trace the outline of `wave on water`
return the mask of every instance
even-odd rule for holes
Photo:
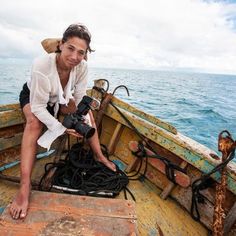
[[[227,123],[228,121],[227,122],[227,117],[225,117],[213,109],[201,109],[197,111],[203,116],[206,116],[208,120],[209,119],[214,118],[215,120],[219,120],[220,119],[222,123]]]
[[[130,91],[130,97],[128,97],[126,91],[122,88],[116,91],[116,95],[125,101],[148,113],[157,117],[175,126],[183,134],[190,137],[216,151],[217,151],[217,141],[218,135],[221,131],[226,129],[230,131],[236,140],[236,108],[235,104],[236,98],[236,76],[189,73],[158,71],[129,70],[115,69],[90,68],[89,75],[89,87],[93,87],[93,80],[103,78],[109,80],[111,93],[120,84],[126,85]],[[22,86],[29,77],[31,65],[0,65],[0,104],[18,102],[18,97]]]

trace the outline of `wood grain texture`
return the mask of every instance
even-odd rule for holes
[[[136,222],[137,218],[135,210],[135,205],[133,201],[118,199],[97,198],[81,196],[52,193],[32,191],[31,196],[31,201],[28,212],[28,217],[24,220],[15,221],[10,216],[7,208],[3,213],[0,220],[0,232],[7,236],[14,236],[48,235],[60,235],[63,233],[67,235],[95,235],[108,236],[115,235],[119,236],[124,235],[137,235],[137,231]]]

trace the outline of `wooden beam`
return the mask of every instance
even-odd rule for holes
[[[61,154],[64,149],[66,142],[67,138],[67,134],[64,134],[58,137],[58,143],[56,149],[56,151],[54,159],[54,163],[58,163],[61,157]],[[55,168],[52,168],[44,179],[41,186],[42,186],[42,190],[48,190],[51,186],[52,178],[54,174],[57,169],[57,167],[53,167]]]
[[[101,122],[104,114],[108,106],[108,105],[112,98],[112,95],[107,93],[102,101],[102,102],[100,106],[99,110],[96,115],[95,124],[96,122],[96,126],[99,130]]]
[[[230,210],[225,219],[224,226],[224,235],[227,235],[230,230],[236,221],[236,201],[233,206]]]
[[[170,124],[159,119],[140,110],[121,100],[116,97],[113,97],[112,100],[113,104],[137,116],[145,120],[166,130],[173,134],[177,134],[177,129],[173,126]],[[88,90],[87,92],[88,94],[92,94],[92,90]]]
[[[9,110],[1,111],[0,112],[0,128],[8,127],[11,126],[25,123],[25,120],[23,114],[20,109],[12,109],[14,110],[7,109]]]
[[[168,184],[163,190],[160,195],[160,197],[164,200],[170,195],[172,191],[177,185],[170,181]],[[183,169],[187,167],[188,163],[184,161],[182,163],[181,161],[180,167],[183,168]]]
[[[115,151],[115,149],[119,139],[124,127],[121,123],[117,123],[117,125],[112,136],[108,145],[108,151],[109,155],[113,155],[113,154]]]
[[[1,235],[21,236],[46,235],[138,235],[137,224],[137,218],[135,208],[135,204],[133,201],[120,199],[108,199],[74,195],[42,192],[36,191],[32,191],[27,217],[23,220],[13,220],[9,213],[9,205],[4,211],[1,217],[0,229]]]
[[[21,131],[20,133],[18,133],[11,137],[7,138],[0,138],[0,151],[16,146],[20,144],[21,144],[21,142],[23,134]]]
[[[5,175],[0,172],[0,179],[3,180],[9,181],[11,182],[20,183],[21,179],[20,177],[12,176]],[[37,187],[39,185],[39,181],[37,181],[31,180],[31,185],[34,187]],[[36,188],[32,188],[34,189]]]
[[[133,162],[132,160],[131,162],[127,167],[125,170],[126,173],[130,173],[130,172],[135,170],[137,166],[140,161],[140,159],[134,156]]]
[[[157,158],[151,158],[147,156],[155,156],[155,153],[146,147],[144,145],[145,154],[148,158],[148,164],[149,164],[155,168],[163,174],[166,175],[166,164],[161,160]],[[178,170],[174,170],[175,179],[176,183],[185,188],[187,188],[190,184],[190,177],[186,174]],[[129,149],[134,152],[136,152],[140,150],[140,154],[142,152],[139,147],[139,145],[137,141],[130,141],[129,144]]]
[[[195,167],[199,170],[204,173],[209,173],[219,162],[210,157],[209,153],[213,151],[189,138],[186,137],[180,134],[174,135],[156,126],[151,123],[144,120],[122,109],[122,111],[125,115],[141,134],[164,148],[169,151],[173,153],[183,160],[184,160]],[[228,188],[232,193],[236,194],[236,171],[232,170],[231,172],[228,168],[227,177],[227,183]],[[107,116],[129,127],[127,123],[113,107],[109,105],[107,110],[105,113]],[[212,175],[213,180],[219,181],[221,175],[218,171]],[[233,162],[232,164],[236,169],[236,166]]]
[[[64,134],[58,137],[58,145],[57,143],[55,150],[56,148],[56,151],[54,159],[54,163],[56,163],[60,160],[62,152],[64,149],[68,135],[66,134]]]

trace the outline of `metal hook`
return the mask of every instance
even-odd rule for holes
[[[229,138],[232,140],[233,140],[231,135],[228,130],[224,130],[221,132],[220,133],[218,137],[218,140],[220,140],[220,139],[228,137]]]
[[[126,92],[127,92],[128,96],[130,96],[128,88],[124,85],[120,85],[116,87],[113,92],[112,95],[114,95],[117,89],[122,87],[125,88]]]

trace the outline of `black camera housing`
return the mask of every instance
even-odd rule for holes
[[[64,119],[62,124],[67,128],[70,129],[75,129],[76,131],[77,132],[87,139],[92,137],[93,136],[95,132],[95,128],[92,127],[85,123],[85,120],[83,116],[84,116],[88,113],[92,106],[94,99],[88,96],[84,96],[79,104],[78,104],[76,112],[72,114],[67,115]]]

